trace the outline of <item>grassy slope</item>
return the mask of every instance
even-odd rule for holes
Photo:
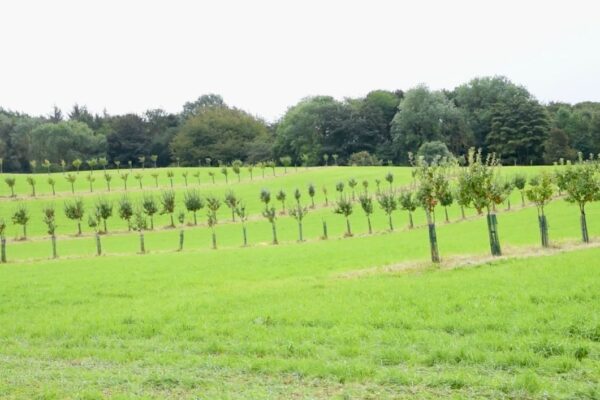
[[[3,283],[0,292],[0,397],[30,397],[41,393],[46,397],[172,397],[288,398],[291,390],[299,397],[328,397],[334,394],[377,398],[416,394],[423,397],[447,395],[499,397],[506,396],[599,397],[600,371],[600,276],[597,269],[600,250],[592,249],[546,257],[504,261],[475,268],[361,275],[353,272],[385,262],[384,249],[367,247],[367,237],[339,254],[341,241],[314,244],[309,254],[302,246],[289,246],[225,250],[192,257],[188,254],[96,258],[92,261],[71,260],[0,267]]]

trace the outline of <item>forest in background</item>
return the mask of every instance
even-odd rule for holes
[[[543,104],[524,88],[501,76],[476,78],[451,90],[434,91],[423,85],[404,91],[375,90],[360,98],[347,98],[341,101],[329,96],[309,96],[289,108],[279,120],[271,123],[240,109],[227,105],[219,94],[207,94],[184,104],[180,113],[169,113],[161,109],[153,109],[140,114],[111,115],[107,113],[93,114],[83,105],[74,105],[68,113],[56,108],[47,116],[33,116],[0,107],[0,166],[4,172],[29,172],[45,164],[49,170],[61,170],[61,163],[71,168],[74,160],[81,160],[84,168],[94,167],[94,160],[138,164],[144,160],[156,160],[157,166],[179,165],[187,166],[228,164],[235,160],[250,164],[271,160],[291,160],[291,164],[302,165],[350,164],[363,165],[391,164],[408,165],[408,153],[450,155],[463,155],[471,147],[481,148],[484,153],[495,152],[506,165],[550,164],[560,159],[574,159],[579,151],[586,155],[600,153],[600,102],[586,102],[574,104],[555,102]]]

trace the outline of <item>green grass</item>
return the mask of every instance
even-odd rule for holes
[[[600,398],[600,276],[598,272],[600,249],[593,248],[539,256],[485,261],[489,250],[485,220],[469,211],[469,219],[462,221],[458,207],[450,207],[451,224],[443,223],[443,211],[438,211],[438,239],[442,257],[448,261],[441,269],[430,266],[425,220],[421,210],[415,214],[416,229],[408,230],[406,212],[394,213],[395,232],[388,232],[386,217],[377,205],[373,223],[376,233],[368,236],[366,219],[357,204],[351,220],[355,237],[343,239],[345,220],[326,206],[320,189],[317,193],[317,207],[305,218],[305,243],[297,243],[297,225],[291,217],[281,215],[277,222],[281,245],[271,246],[271,226],[260,215],[259,189],[286,190],[290,201],[294,187],[306,188],[308,182],[328,187],[330,200],[336,198],[334,183],[351,178],[369,179],[371,192],[389,168],[301,168],[261,179],[259,169],[254,180],[230,178],[230,184],[201,183],[200,192],[222,195],[231,188],[245,200],[252,213],[248,228],[250,246],[243,249],[241,226],[230,222],[229,209],[221,210],[217,230],[219,250],[210,250],[210,230],[204,225],[205,211],[201,211],[202,226],[186,228],[185,251],[176,253],[179,229],[164,229],[168,216],[158,217],[155,231],[145,233],[148,254],[137,256],[138,236],[126,231],[126,224],[114,216],[109,222],[110,234],[102,237],[105,256],[94,258],[95,244],[89,228],[81,238],[74,237],[75,225],[62,216],[62,200],[70,196],[63,187],[54,201],[59,209],[59,260],[49,260],[50,246],[41,218],[41,209],[53,196],[23,197],[32,215],[29,241],[16,241],[21,228],[9,225],[8,264],[0,265],[0,398],[85,399],[110,398],[466,398]],[[520,208],[520,194],[514,192],[511,211],[502,211],[498,216],[501,242],[506,255],[527,254],[540,247],[535,207]],[[578,209],[558,198],[547,207],[552,245],[567,248],[579,240]],[[591,203],[587,214],[591,237],[600,237],[600,205]],[[410,184],[410,169],[393,168],[397,186]],[[17,201],[1,198],[0,217],[8,218]],[[479,266],[448,269],[457,259],[466,259]],[[328,221],[330,240],[320,240],[322,218]],[[185,189],[182,181],[175,185],[180,201]],[[130,189],[128,194],[135,201],[143,191]],[[95,197],[81,194],[88,207]],[[516,169],[505,168],[508,177]],[[115,201],[122,193],[110,193]],[[529,175],[536,169],[522,168]]]

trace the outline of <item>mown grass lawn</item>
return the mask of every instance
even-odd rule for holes
[[[0,290],[0,396],[4,398],[271,398],[368,397],[372,398],[457,396],[461,397],[566,398],[598,398],[600,379],[600,299],[599,248],[548,256],[500,261],[471,268],[448,270],[424,267],[410,272],[386,273],[383,269],[361,275],[360,271],[380,265],[381,255],[364,250],[364,257],[343,257],[339,247],[316,244],[230,250],[202,254],[157,254],[150,257],[126,256],[2,266]],[[354,248],[364,239],[354,239]]]

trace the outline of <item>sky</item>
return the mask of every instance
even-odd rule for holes
[[[169,112],[179,112],[183,104],[207,93],[220,93],[227,103],[273,122],[302,98],[313,95],[330,95],[339,99],[363,96],[374,89],[405,90],[423,83],[434,89],[451,89],[477,76],[502,75],[526,87],[541,101],[600,101],[600,5],[593,0],[549,1],[522,0],[454,1],[313,0],[291,1],[177,0],[159,1],[107,0],[51,1],[14,0],[2,2],[0,30],[0,107],[36,115],[49,114],[55,104],[66,113],[77,103],[95,113],[106,109],[110,114],[141,113],[148,109],[162,108]]]

